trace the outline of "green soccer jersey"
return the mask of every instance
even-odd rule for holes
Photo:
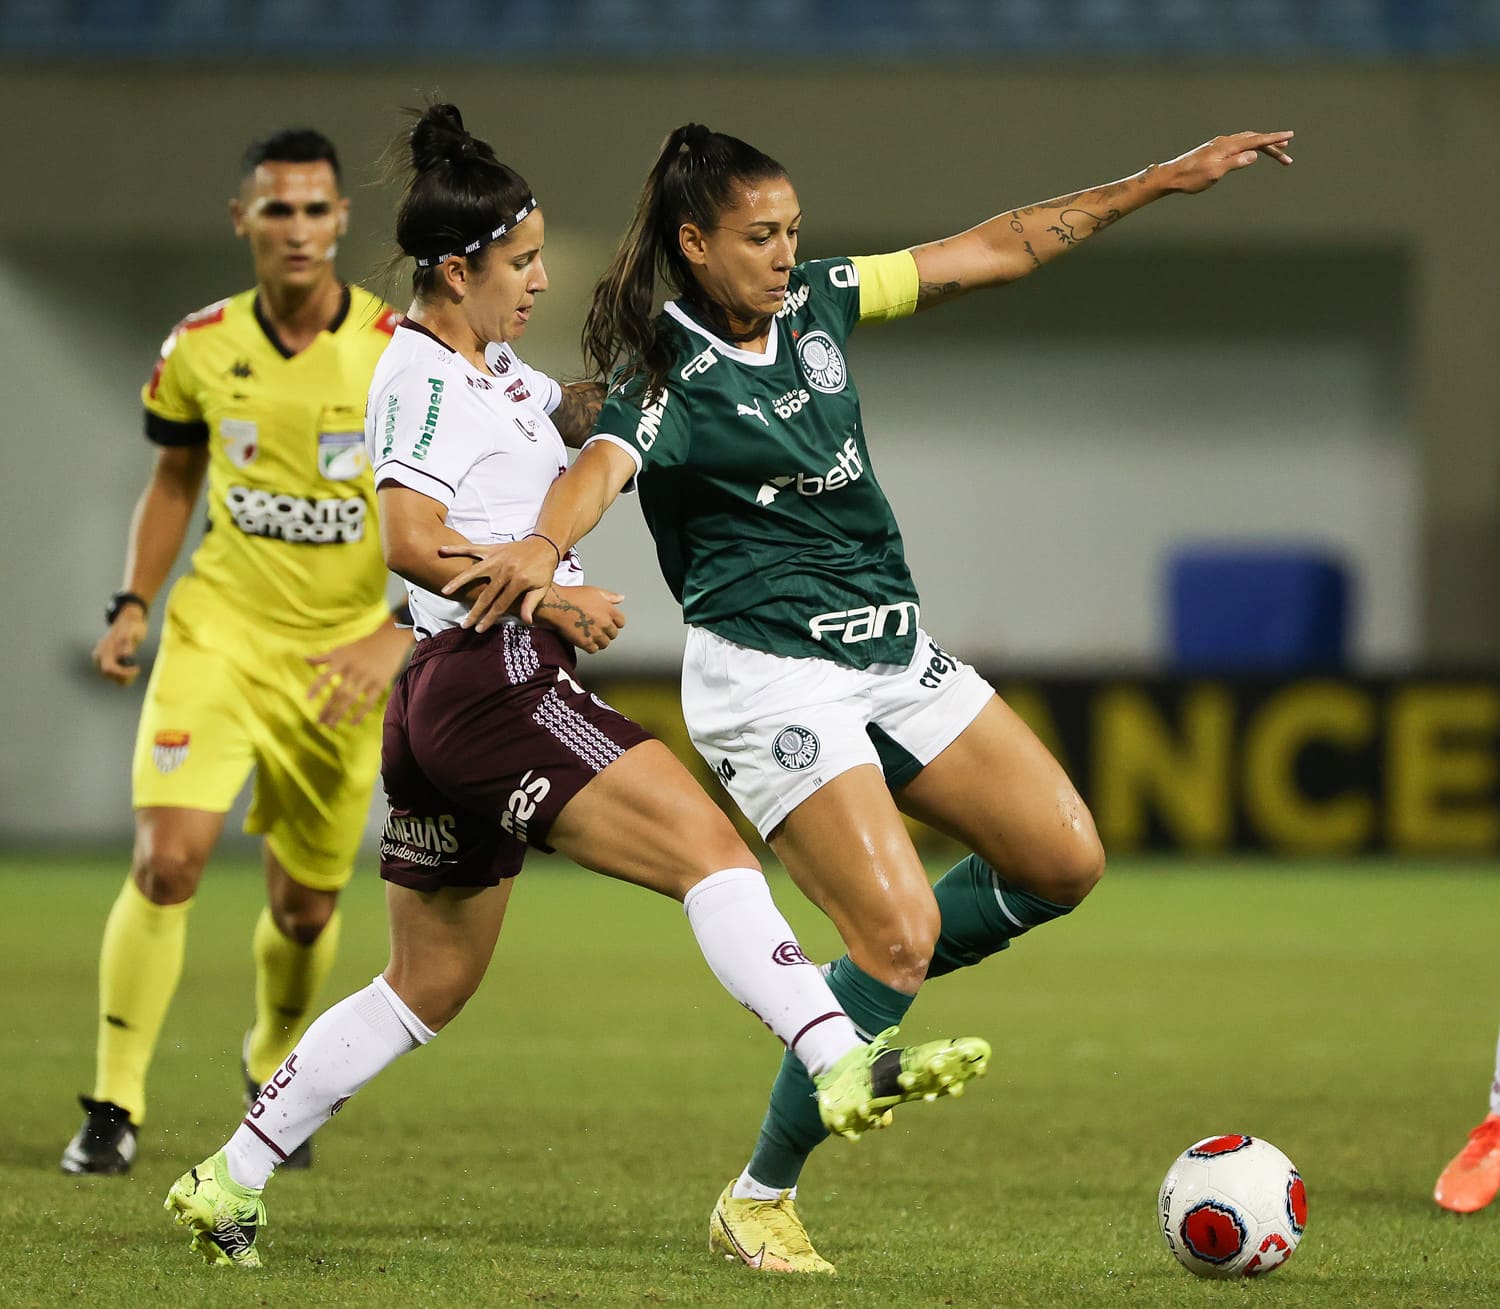
[[[739,644],[778,655],[822,657],[855,667],[910,661],[920,612],[897,524],[870,463],[857,395],[844,354],[846,338],[860,317],[859,271],[850,260],[820,260],[798,265],[791,272],[784,306],[773,322],[763,355],[725,343],[678,302],[668,302],[659,321],[676,347],[663,394],[642,408],[643,383],[635,381],[608,397],[591,438],[608,440],[629,450],[638,465],[637,490],[665,578],[688,621]]]

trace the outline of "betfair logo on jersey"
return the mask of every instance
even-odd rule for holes
[[[444,386],[443,380],[436,378],[427,379],[431,389],[430,396],[420,438],[412,452],[412,458],[419,461],[425,460],[434,437]]]
[[[643,451],[650,451],[658,435],[660,424],[670,395],[664,388],[655,402],[644,409],[636,430],[635,439]]]
[[[820,476],[802,474],[773,477],[761,485],[756,496],[756,504],[762,506],[770,505],[780,491],[793,485],[799,494],[810,497],[840,489],[858,480],[865,471],[855,438],[851,436],[846,441],[833,467]]]
[[[808,620],[810,632],[814,639],[821,642],[825,636],[836,636],[841,644],[853,644],[885,636],[892,619],[897,623],[894,635],[904,635],[915,628],[919,619],[919,606],[914,602],[899,602],[895,604],[862,607],[844,611],[834,611],[816,615]]]
[[[355,543],[363,540],[367,506],[361,497],[313,499],[232,485],[228,490],[225,503],[235,525],[246,535],[277,539],[296,544],[324,544]]]

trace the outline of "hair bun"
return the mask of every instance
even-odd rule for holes
[[[451,164],[477,153],[475,139],[465,130],[460,112],[452,103],[434,103],[425,109],[412,129],[410,139],[412,167],[420,173],[446,163]]]

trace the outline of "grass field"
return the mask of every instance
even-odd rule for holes
[[[201,1266],[160,1207],[172,1178],[221,1143],[238,1118],[237,1050],[249,1011],[248,935],[262,892],[248,863],[216,865],[195,907],[184,980],[153,1072],[151,1116],[130,1178],[74,1180],[56,1170],[91,1079],[96,943],[123,867],[119,860],[1,857],[0,981],[5,1120],[0,1157],[0,1301],[14,1305],[247,1305],[1142,1306],[1491,1306],[1500,1304],[1500,1210],[1459,1220],[1429,1202],[1433,1177],[1483,1111],[1500,1008],[1500,881],[1491,867],[1126,864],[1114,868],[1083,911],[982,966],[933,983],[907,1023],[911,1036],[973,1030],[995,1043],[993,1071],[963,1101],[907,1108],[888,1133],[823,1146],[804,1176],[800,1204],[821,1251],[840,1265],[838,1279],[776,1279],[709,1260],[705,1250],[707,1211],[750,1148],[778,1053],[772,1038],[716,988],[673,904],[540,860],[525,873],[487,987],[452,1029],[365,1089],[320,1136],[318,1168],[272,1181],[261,1275]],[[1196,1137],[1234,1129],[1267,1136],[1296,1160],[1308,1182],[1311,1221],[1297,1258],[1270,1278],[1254,1283],[1201,1283],[1173,1264],[1155,1227],[1155,1191],[1170,1160]],[[385,962],[384,911],[374,874],[364,871],[348,895],[344,950],[327,999],[363,985]],[[783,879],[775,891],[811,953],[827,957],[834,937]]]

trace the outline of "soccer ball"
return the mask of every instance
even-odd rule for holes
[[[1288,1157],[1266,1141],[1245,1135],[1230,1134],[1206,1138],[1191,1146],[1174,1161],[1159,1190],[1158,1213],[1164,1238],[1174,1258],[1196,1275],[1212,1278],[1259,1276],[1289,1260],[1302,1236],[1308,1215],[1304,1181]]]

